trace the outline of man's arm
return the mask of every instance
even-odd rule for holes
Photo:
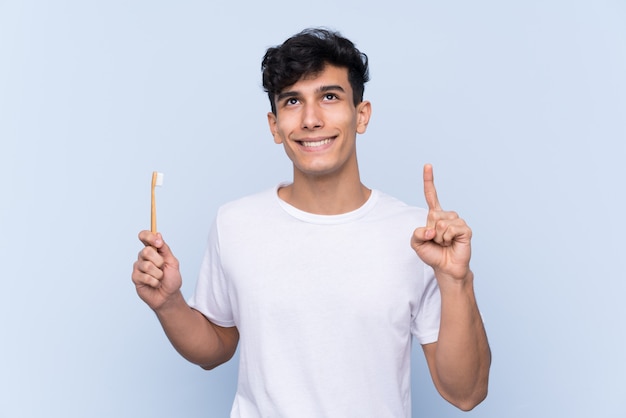
[[[422,345],[433,381],[437,389],[444,398],[462,410],[471,410],[483,400],[487,395],[489,371],[491,358],[490,351],[484,327],[475,300],[471,282],[474,278],[468,278],[468,282],[451,289],[441,291],[442,295],[441,322],[438,341],[434,343]]]
[[[443,211],[439,204],[433,179],[432,167],[428,164],[424,168],[424,191],[429,210],[426,226],[415,230],[411,242],[412,247],[423,261],[434,269],[441,295],[441,318],[438,342],[422,346],[424,351],[434,384],[441,395],[447,400],[462,410],[471,410],[483,400],[487,394],[491,354],[485,331],[475,298],[473,284],[474,277],[469,265],[471,254],[471,230],[467,225],[456,213]]]
[[[229,360],[234,354],[238,343],[239,335],[236,327],[225,328],[216,325],[211,322],[199,312],[188,306],[180,291],[182,281],[179,269],[179,264],[160,234],[154,234],[149,231],[141,231],[139,238],[145,246],[140,252],[133,268],[132,278],[139,296],[156,314],[167,336],[174,347],[184,358],[206,369],[211,369]]]

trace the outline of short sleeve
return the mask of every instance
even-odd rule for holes
[[[220,326],[226,327],[230,327],[235,325],[231,303],[229,295],[229,289],[222,265],[220,256],[219,233],[216,219],[213,224],[210,230],[206,249],[203,258],[198,279],[194,293],[188,302],[191,307],[199,311],[204,315],[212,322]]]
[[[435,277],[433,269],[424,263],[424,288],[421,301],[417,314],[413,319],[411,326],[411,331],[420,344],[429,344],[437,341],[439,332],[441,312],[441,297],[437,281]]]

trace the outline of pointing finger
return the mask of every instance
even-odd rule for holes
[[[425,197],[429,210],[435,210],[437,211],[442,210],[438,200],[436,189],[434,183],[433,167],[429,164],[425,164],[423,172],[424,188],[424,193]]]

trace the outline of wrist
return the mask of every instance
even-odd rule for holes
[[[157,316],[161,317],[168,314],[170,312],[178,310],[181,306],[186,307],[188,306],[180,290],[172,294],[168,297],[158,306],[153,308],[153,310]]]
[[[456,291],[474,287],[473,286],[474,274],[470,269],[467,269],[465,273],[458,275],[454,275],[442,273],[435,272],[435,277],[436,277],[441,291],[449,290],[452,291]]]

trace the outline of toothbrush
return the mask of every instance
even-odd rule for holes
[[[154,171],[152,174],[151,195],[151,232],[155,234],[157,233],[156,218],[156,212],[155,191],[155,187],[162,186],[163,182],[163,173],[158,172]]]

